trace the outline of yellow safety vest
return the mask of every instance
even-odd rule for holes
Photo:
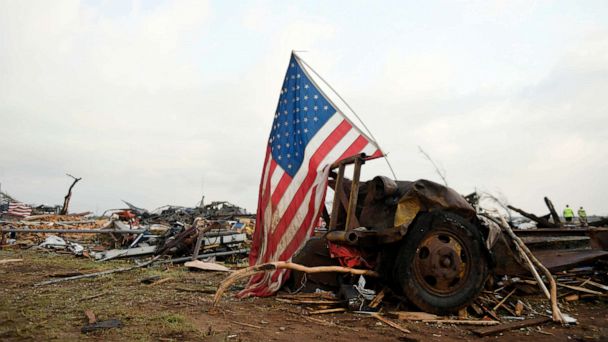
[[[578,216],[582,218],[586,218],[587,217],[586,212],[584,209],[579,209],[578,212]]]
[[[574,213],[572,209],[568,207],[564,209],[563,214],[565,218],[570,218],[574,217]]]

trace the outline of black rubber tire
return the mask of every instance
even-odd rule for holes
[[[483,289],[488,273],[488,266],[482,234],[477,228],[458,215],[451,213],[439,211],[435,211],[421,214],[410,228],[401,245],[395,265],[394,273],[396,280],[407,299],[424,311],[436,314],[443,315],[454,313],[470,304]],[[415,277],[413,263],[419,252],[419,246],[426,238],[435,235],[439,230],[448,231],[459,239],[463,249],[467,249],[469,257],[468,271],[457,291],[439,294],[428,290]]]

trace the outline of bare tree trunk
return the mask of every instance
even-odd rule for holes
[[[72,193],[72,190],[76,183],[82,179],[83,178],[77,178],[69,174],[65,174],[68,176],[74,179],[74,180],[70,187],[69,188],[68,192],[64,198],[64,201],[63,206],[60,212],[61,215],[67,215],[68,213],[68,209]]]

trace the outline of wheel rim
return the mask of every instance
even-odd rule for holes
[[[413,274],[417,282],[427,291],[436,295],[443,296],[449,296],[461,290],[466,285],[466,281],[471,271],[470,258],[471,253],[466,247],[461,238],[449,230],[442,228],[435,228],[432,232],[425,237],[418,247],[416,253],[413,265]]]

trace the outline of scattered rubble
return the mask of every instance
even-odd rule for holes
[[[233,286],[253,274],[283,268],[309,275],[296,277],[290,292],[276,295],[276,302],[303,307],[306,322],[323,325],[332,324],[312,316],[339,315],[355,315],[376,320],[404,334],[411,334],[416,324],[430,324],[437,327],[457,325],[467,327],[478,336],[497,334],[513,329],[542,326],[552,321],[564,324],[577,324],[577,319],[567,312],[577,302],[604,300],[608,295],[608,228],[569,226],[562,222],[549,199],[545,198],[550,214],[539,216],[505,205],[531,220],[537,227],[519,230],[514,224],[515,216],[503,217],[478,205],[474,206],[477,218],[487,229],[484,238],[493,255],[495,264],[483,290],[455,315],[420,312],[415,304],[405,298],[389,284],[377,280],[379,272],[361,267],[364,263],[349,267],[333,264],[315,266],[288,262],[278,262],[243,268],[255,222],[255,216],[228,202],[216,202],[193,208],[167,206],[150,211],[126,202],[127,208],[111,210],[99,218],[87,213],[58,216],[56,207],[37,207],[31,216],[18,218],[3,218],[0,222],[2,241],[1,247],[38,248],[60,253],[67,253],[101,262],[117,259],[134,259],[136,265],[97,272],[62,272],[34,285],[42,286],[136,270],[157,265],[183,263],[187,268],[204,272],[227,272],[228,276],[217,288],[205,286],[189,287],[176,286],[176,291],[208,294],[215,293],[211,312],[224,310],[224,306],[219,304],[223,293],[243,288]],[[369,234],[360,229],[352,229],[354,237],[344,236],[337,237],[335,226],[361,226],[373,217],[373,213],[362,210],[360,215],[348,216],[350,181],[342,180],[346,186],[343,196],[339,192],[336,202],[341,218],[326,217],[328,230],[317,230],[317,238],[325,237],[333,243],[353,246],[353,240],[369,241]],[[97,321],[90,311],[89,322],[81,328],[83,333],[123,326],[120,320]],[[342,272],[341,284],[336,287],[321,286],[314,278],[320,272]],[[156,286],[169,282],[178,283],[175,277],[157,275],[140,280],[146,286]],[[264,329],[258,325],[234,321],[236,325],[256,329]],[[107,291],[86,297],[83,301],[107,296]],[[23,259],[3,259],[0,264],[18,263]],[[362,182],[359,186],[364,192],[373,187]],[[480,196],[469,195],[467,199],[474,201]],[[224,259],[225,264],[217,263],[216,258]],[[363,253],[360,257],[369,258],[369,254]]]

